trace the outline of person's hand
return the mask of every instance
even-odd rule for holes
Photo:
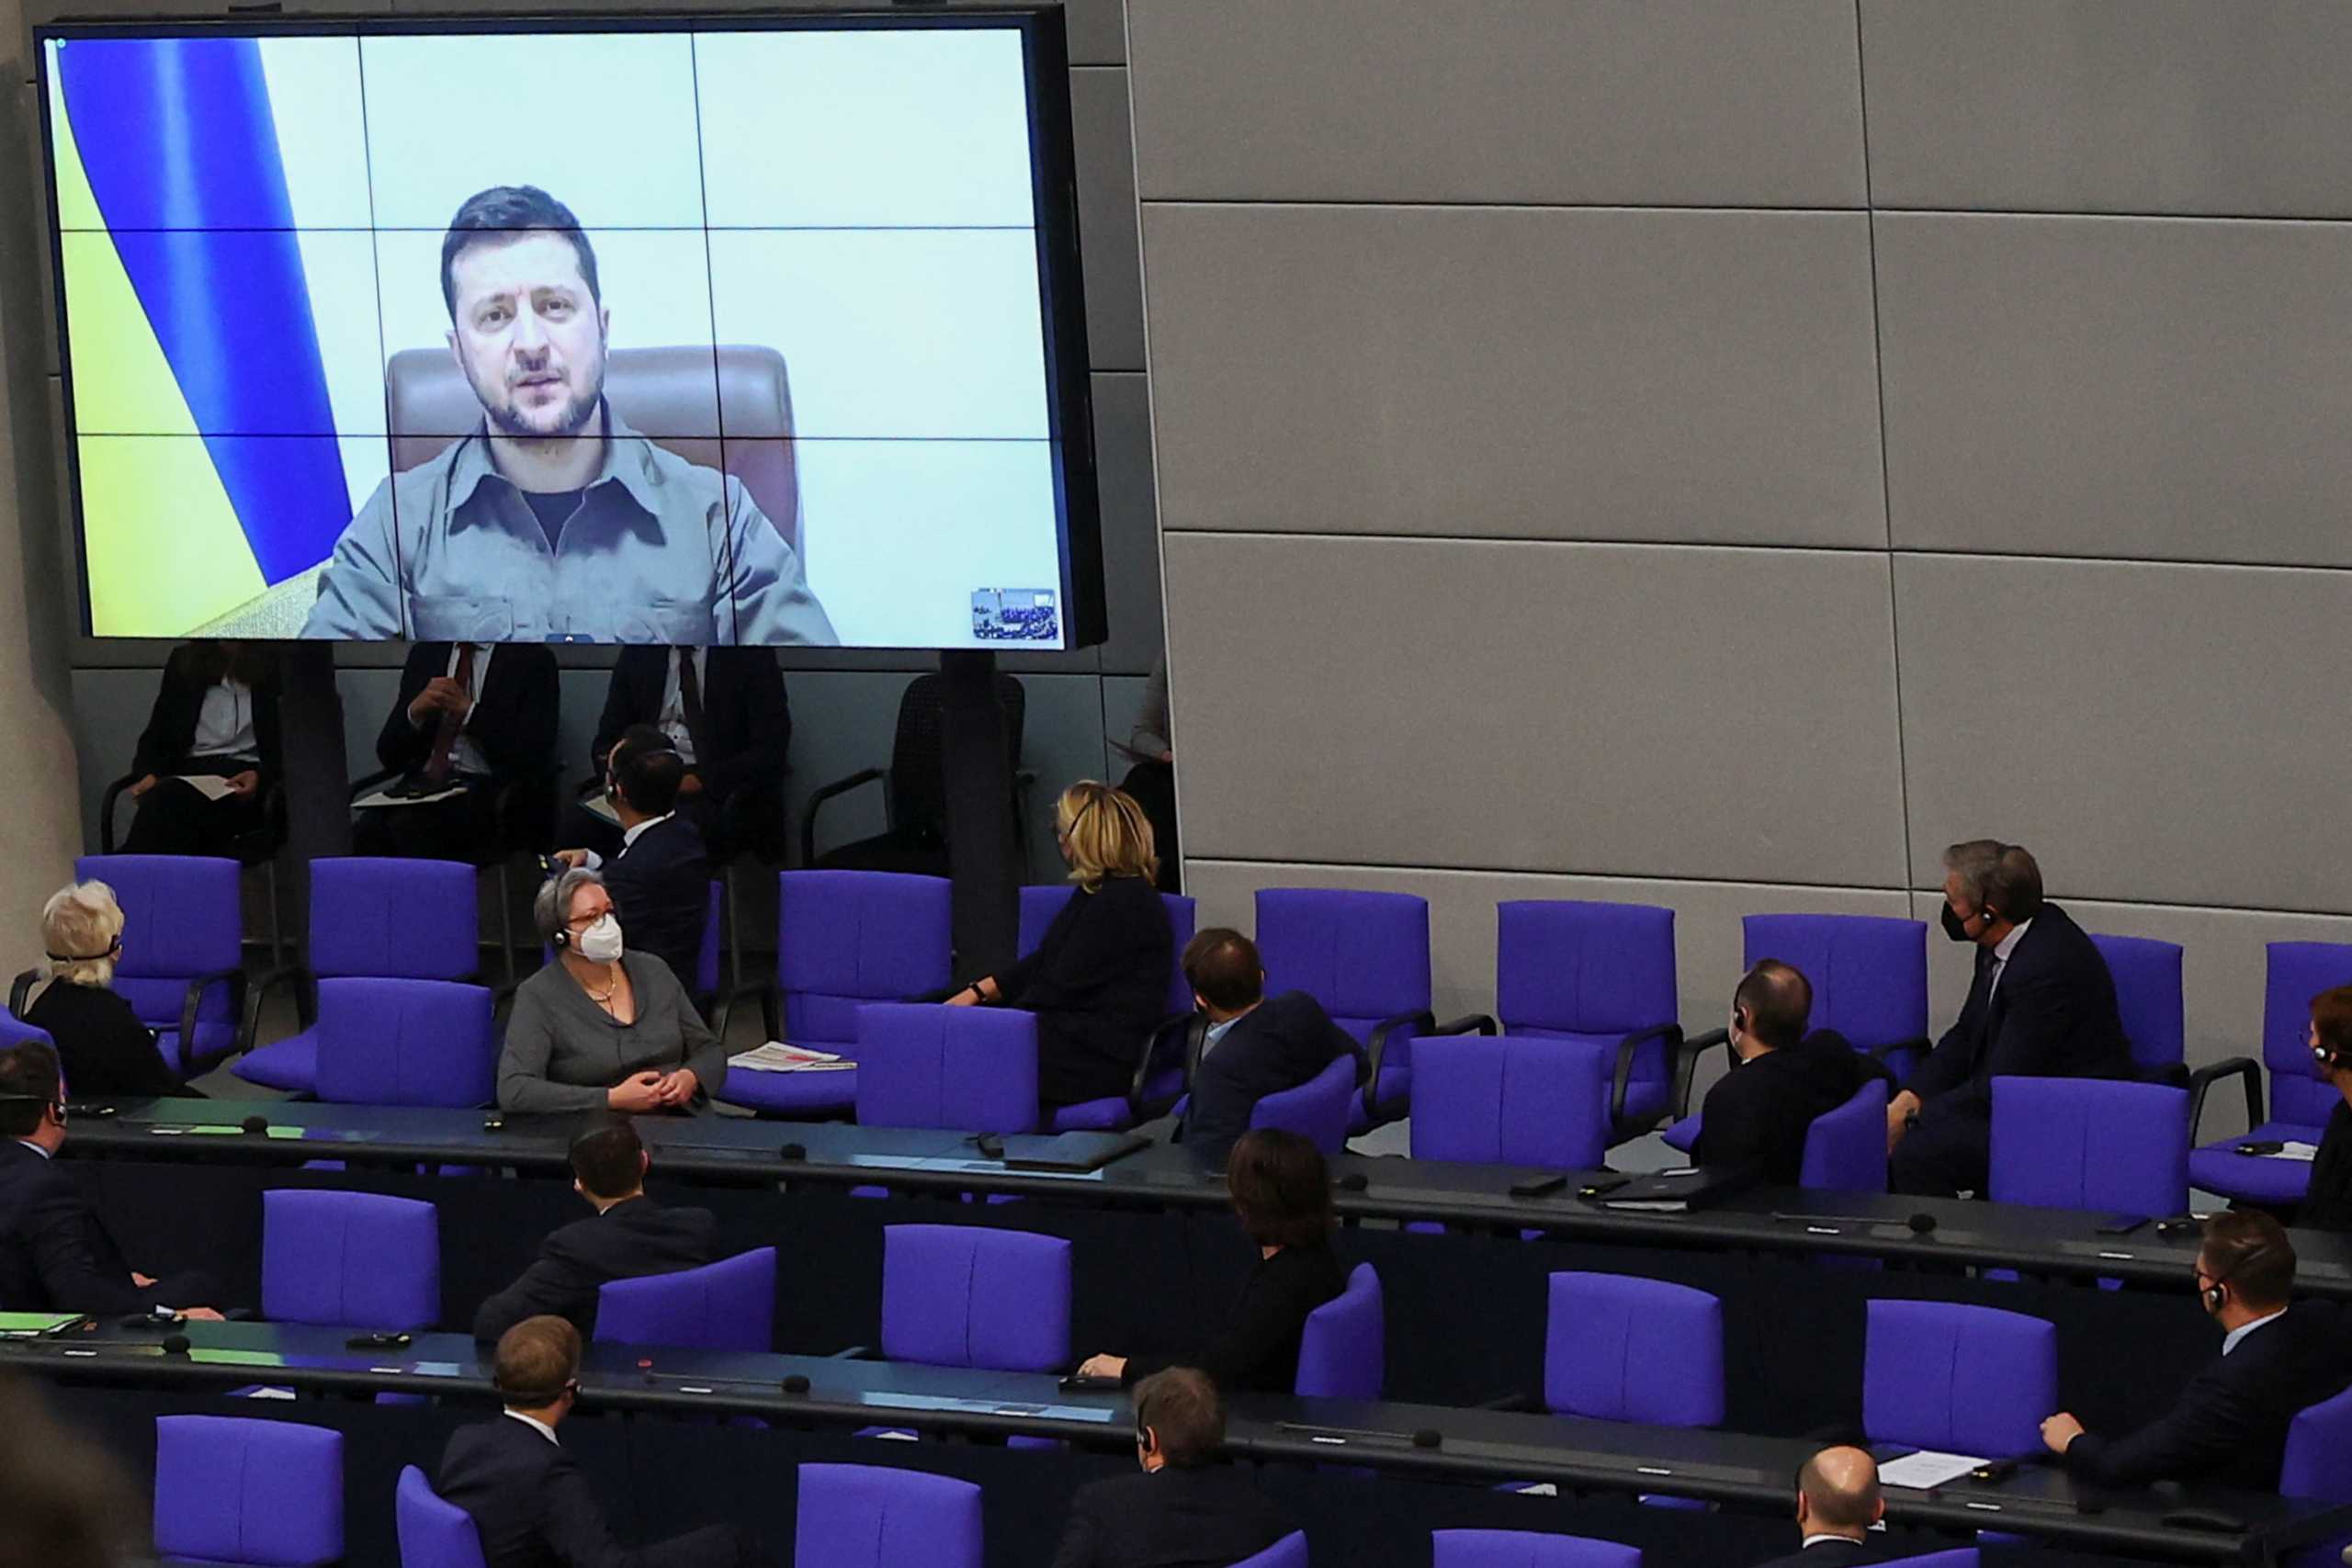
[[[180,1315],[185,1319],[190,1321],[215,1322],[226,1322],[225,1317],[220,1311],[207,1307],[191,1307],[182,1309]]]
[[[2054,1454],[2064,1455],[2069,1445],[2084,1434],[2085,1429],[2080,1422],[2069,1413],[2061,1412],[2047,1418],[2041,1425],[2041,1436],[2046,1447]]]
[[[690,771],[684,773],[680,782],[678,793],[683,795],[695,795],[703,793],[704,785],[697,773]]]
[[[586,865],[587,851],[581,849],[566,849],[554,852],[550,858],[569,868],[579,869]]]
[[[609,1109],[630,1113],[648,1111],[657,1109],[663,1103],[662,1091],[665,1080],[662,1074],[648,1070],[632,1075],[606,1091]]]
[[[969,1007],[978,1005],[980,999],[976,987],[968,986],[947,998],[945,1005],[956,1007]]]
[[[155,786],[159,781],[157,775],[151,773],[142,776],[130,786],[129,794],[135,799],[142,796]]]
[[[134,1287],[142,1290],[153,1287],[158,1281],[153,1278],[133,1270],[131,1276]]]
[[[1127,1358],[1101,1354],[1097,1354],[1089,1358],[1080,1365],[1076,1374],[1079,1378],[1114,1381],[1123,1378]]]
[[[249,797],[257,791],[260,780],[257,771],[247,769],[229,777],[226,782],[232,794],[241,797]]]
[[[463,713],[466,705],[465,690],[451,677],[433,677],[409,705],[409,715],[413,723],[422,728],[435,712]]]
[[[689,1103],[699,1088],[699,1079],[692,1070],[682,1068],[670,1073],[662,1081],[661,1091],[661,1103],[666,1106],[684,1106]]]
[[[1897,1094],[1887,1107],[1887,1149],[1891,1156],[1908,1129],[1910,1118],[1917,1113],[1922,1102],[1917,1094],[1907,1089]]]

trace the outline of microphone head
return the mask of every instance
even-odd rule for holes
[[[268,1119],[261,1115],[253,1115],[244,1119],[241,1124],[242,1132],[250,1134],[258,1134],[266,1133],[270,1125]]]
[[[787,1162],[806,1161],[807,1150],[803,1144],[797,1142],[786,1142],[781,1145],[778,1151],[778,1158]]]
[[[1341,1190],[1351,1192],[1362,1192],[1368,1188],[1368,1178],[1361,1172],[1350,1172],[1339,1178],[1335,1184]]]
[[[809,1380],[803,1374],[790,1374],[783,1380],[781,1386],[784,1393],[787,1394],[806,1394],[810,1387]]]
[[[1416,1449],[1431,1450],[1441,1448],[1442,1439],[1441,1432],[1431,1428],[1421,1428],[1414,1431],[1411,1439],[1412,1444]]]
[[[1924,1213],[1916,1213],[1909,1216],[1907,1223],[1909,1229],[1916,1234],[1925,1235],[1936,1230],[1938,1223],[1934,1215]]]
[[[167,1355],[186,1355],[190,1348],[190,1342],[187,1335],[175,1333],[164,1337],[161,1342],[161,1349]]]

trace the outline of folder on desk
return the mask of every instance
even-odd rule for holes
[[[1754,1184],[1754,1173],[1743,1168],[1682,1167],[1641,1176],[1599,1199],[1601,1206],[1613,1211],[1681,1213],[1720,1202]]]
[[[1150,1146],[1152,1139],[1140,1134],[1080,1131],[1055,1134],[1016,1134],[1002,1138],[1006,1169],[1048,1172],[1086,1172],[1095,1170],[1140,1149]]]

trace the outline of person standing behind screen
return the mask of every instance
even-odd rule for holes
[[[1220,1162],[1249,1126],[1259,1100],[1308,1083],[1340,1055],[1361,1056],[1361,1046],[1306,992],[1291,991],[1270,998],[1263,997],[1264,973],[1259,953],[1249,938],[1231,929],[1213,928],[1198,932],[1183,950],[1182,968],[1196,1002],[1209,1021],[1202,1058],[1193,1079],[1182,1139],[1186,1148]]]
[[[1225,1438],[1225,1410],[1214,1381],[1196,1369],[1174,1367],[1141,1380],[1134,1389],[1136,1457],[1141,1472],[1089,1483],[1073,1496],[1070,1517],[1051,1568],[1225,1568],[1253,1556],[1290,1533],[1293,1526],[1242,1470],[1217,1461]]]
[[[24,1022],[48,1032],[56,1044],[66,1082],[84,1101],[118,1096],[204,1097],[184,1085],[161,1055],[155,1036],[139,1019],[130,1004],[111,989],[115,965],[122,951],[126,919],[110,886],[100,880],[72,884],[51,897],[42,910],[42,935],[52,979],[24,1014]]]
[[[2352,1232],[2352,985],[2321,993],[2312,999],[2309,1042],[2318,1077],[2345,1099],[2333,1111],[2315,1156],[2307,1194],[2293,1218],[2298,1228]]]
[[[696,825],[674,809],[684,764],[660,730],[641,725],[628,730],[613,749],[610,799],[624,829],[619,850],[608,863],[593,850],[561,849],[553,857],[569,866],[602,872],[628,946],[661,958],[681,983],[692,987],[697,976],[707,913],[711,867]]]
[[[383,769],[401,775],[400,786],[425,794],[457,786],[460,794],[426,803],[361,807],[354,813],[354,849],[359,854],[484,862],[503,846],[496,806],[502,784],[546,775],[554,765],[560,686],[553,653],[546,647],[422,643],[412,648],[404,662],[398,694],[379,734],[377,751]]]
[[[273,653],[262,644],[195,640],[176,648],[168,658],[151,713],[135,751],[130,792],[137,810],[123,846],[124,853],[220,855],[263,824],[263,793],[278,774],[280,764],[277,687]],[[230,793],[213,800],[186,780],[197,776],[222,779]]]
[[[453,218],[441,251],[441,288],[451,321],[447,343],[482,408],[482,423],[437,457],[381,483],[336,543],[302,634],[311,638],[535,641],[554,638],[696,645],[715,643],[834,645],[839,638],[807,585],[799,558],[737,479],[676,457],[625,425],[604,397],[610,313],[602,298],[594,249],[570,208],[534,186],[495,186],[469,197]]]
[[[1876,1461],[1866,1450],[1838,1445],[1819,1451],[1802,1467],[1798,1474],[1795,1519],[1803,1539],[1800,1551],[1765,1563],[1761,1568],[1854,1568],[1881,1562],[1881,1554],[1869,1544],[1871,1529],[1884,1515]]]

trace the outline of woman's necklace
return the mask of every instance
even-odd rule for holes
[[[599,1007],[609,1012],[613,1010],[613,1000],[619,988],[619,979],[607,971],[607,988],[600,994],[582,981],[582,988]]]

